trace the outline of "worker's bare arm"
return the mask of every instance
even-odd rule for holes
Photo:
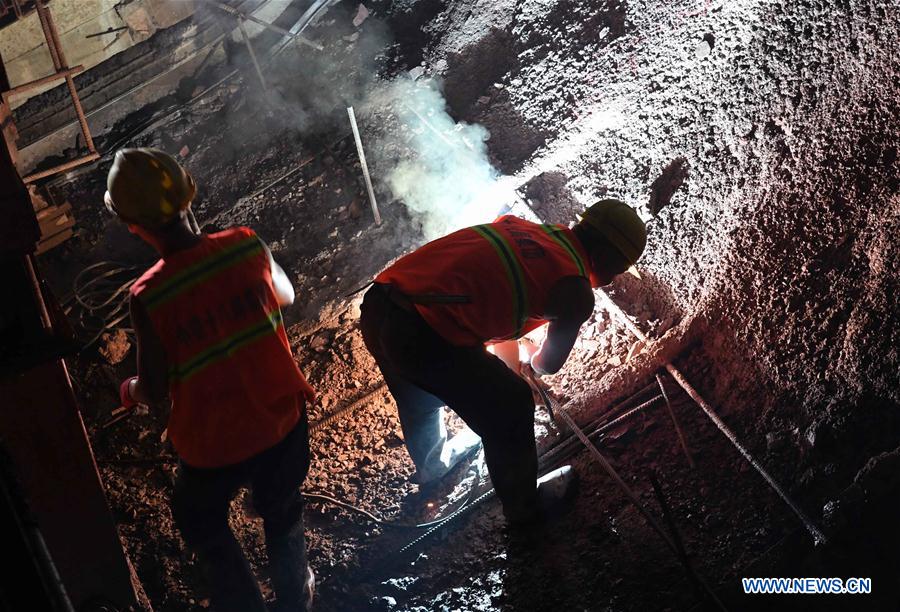
[[[538,352],[532,357],[531,364],[537,374],[553,374],[561,369],[569,355],[579,333],[581,326],[592,314],[594,305],[594,297],[588,280],[581,277],[568,277],[561,280],[551,289],[544,315],[549,321],[547,336]]]
[[[279,306],[286,306],[293,303],[295,296],[294,290],[289,279],[284,271],[275,260],[268,246],[263,243],[266,252],[269,260],[274,289]]]
[[[137,341],[137,355],[138,377],[131,382],[130,393],[131,397],[139,403],[152,403],[160,401],[168,395],[167,363],[164,348],[152,325],[148,314],[138,298],[132,296],[130,300],[130,314]]]

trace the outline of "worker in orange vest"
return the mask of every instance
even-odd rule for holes
[[[267,608],[242,551],[228,524],[229,503],[243,484],[251,485],[253,503],[263,520],[273,585],[280,610],[306,610],[311,603],[314,579],[307,563],[300,490],[310,464],[306,405],[317,397],[294,361],[279,308],[293,302],[294,289],[264,243],[248,228],[240,227],[208,235],[193,232],[186,215],[196,191],[193,179],[172,156],[155,149],[124,149],[117,152],[107,180],[106,207],[160,254],[160,260],[142,275],[130,288],[130,313],[137,340],[138,375],[124,381],[119,391],[124,406],[172,399],[167,433],[180,459],[172,500],[173,517],[187,545],[194,550],[210,585],[212,607],[219,611],[264,612]]]
[[[539,375],[555,373],[563,366],[578,336],[581,325],[594,312],[593,288],[605,285],[636,262],[646,245],[646,226],[634,210],[619,200],[605,199],[589,207],[575,227],[536,224],[507,214],[492,223],[462,229],[429,243],[395,262],[376,277],[361,306],[361,326],[365,342],[377,363],[396,402],[407,449],[417,470],[413,480],[424,485],[439,479],[476,446],[469,440],[447,439],[442,410],[444,405],[454,410],[481,439],[488,469],[508,522],[513,526],[532,524],[571,492],[576,476],[568,466],[537,483],[537,460],[533,425],[534,399],[527,381],[486,348],[486,344],[513,341],[549,321],[546,339],[524,367]],[[509,355],[508,345],[500,345],[497,352]]]

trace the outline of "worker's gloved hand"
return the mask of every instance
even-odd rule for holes
[[[524,351],[529,361],[540,348],[540,344],[532,338],[526,336],[518,340],[520,346]]]
[[[303,386],[301,390],[301,394],[303,398],[307,404],[315,404],[317,401],[317,394],[314,388],[305,380],[303,380]]]
[[[540,378],[540,374],[536,372],[530,361],[531,360],[520,362],[520,372],[521,376],[530,381],[536,381]]]
[[[136,382],[138,377],[136,376],[132,376],[122,382],[119,389],[121,406],[127,408],[131,408],[139,403],[132,395],[132,382]]]

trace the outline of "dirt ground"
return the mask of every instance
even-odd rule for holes
[[[663,378],[696,465],[689,467],[662,401],[605,434],[598,446],[647,507],[662,516],[649,479],[657,477],[693,566],[729,608],[899,609],[896,508],[900,414],[898,279],[892,263],[900,253],[897,149],[900,144],[900,17],[896,3],[876,0],[786,1],[408,0],[367,4],[372,15],[356,27],[357,3],[340,3],[310,33],[325,44],[330,70],[311,73],[307,56],[287,53],[270,74],[276,95],[262,95],[251,72],[214,90],[128,142],[179,152],[199,184],[196,215],[206,230],[243,223],[257,230],[294,282],[298,299],[285,313],[294,354],[323,399],[310,410],[312,465],[304,491],[329,496],[405,525],[428,522],[472,500],[486,486],[478,462],[460,469],[442,490],[422,492],[407,479],[412,473],[394,408],[356,327],[359,297],[346,297],[394,258],[424,241],[423,221],[378,181],[386,166],[372,167],[384,223],[373,225],[343,105],[383,77],[404,73],[439,77],[453,119],[487,127],[489,159],[541,219],[568,224],[580,207],[607,193],[635,203],[648,220],[649,242],[638,279],[620,277],[610,295],[651,338],[696,320],[674,363],[829,538],[829,545],[815,547],[799,520],[669,376]],[[319,580],[317,610],[690,610],[706,605],[677,560],[588,452],[570,458],[582,481],[573,509],[528,538],[507,533],[496,500],[488,499],[418,544],[423,528],[378,525],[355,511],[311,499],[305,512],[310,560]],[[129,335],[122,332],[99,340],[69,364],[122,541],[156,610],[195,611],[209,607],[197,567],[173,527],[168,502],[176,463],[163,438],[165,409],[151,406],[112,423],[118,381],[135,371]],[[641,350],[626,328],[598,305],[564,371],[547,381],[557,402],[578,404],[580,423],[596,418],[622,397],[621,372],[634,372],[633,389],[655,381],[639,367]],[[107,162],[54,188],[74,205],[79,234],[40,262],[60,296],[68,293],[79,270],[101,260],[146,266],[152,255],[101,209]],[[874,595],[793,598],[740,595],[740,576],[872,576]],[[231,523],[263,581],[267,580],[261,526],[240,496]],[[403,130],[375,112],[359,115],[364,139],[375,147],[405,142]],[[557,428],[538,410],[536,426],[543,450],[558,440]],[[311,104],[319,91],[332,105]]]

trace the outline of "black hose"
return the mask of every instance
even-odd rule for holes
[[[347,502],[341,501],[331,496],[320,493],[311,493],[303,492],[302,497],[309,500],[333,504],[342,508],[353,511],[367,518],[371,521],[379,525],[391,528],[408,529],[423,529],[432,528],[442,525],[453,518],[468,506],[470,500],[467,498],[460,506],[449,513],[445,516],[423,523],[406,523],[398,521],[392,521],[381,518],[371,512]]]
[[[77,305],[78,311],[76,318],[83,331],[91,335],[90,340],[85,343],[83,349],[91,346],[106,332],[116,328],[123,321],[128,318],[129,290],[137,279],[140,266],[130,265],[103,260],[86,267],[75,276],[72,292],[63,303],[67,306],[66,311],[68,315]],[[125,327],[126,333],[133,333],[132,329]],[[97,323],[89,322],[92,317]]]

